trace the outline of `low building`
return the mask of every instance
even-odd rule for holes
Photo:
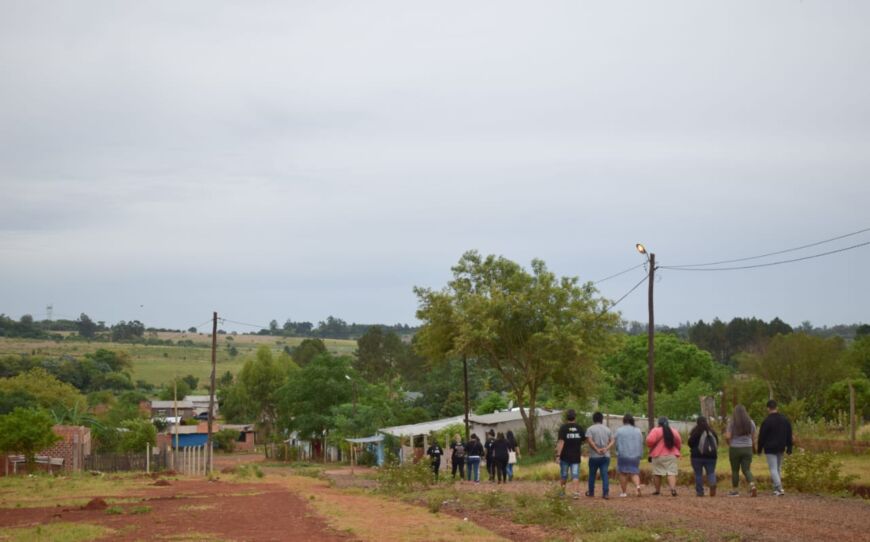
[[[187,395],[184,399],[192,404],[194,416],[198,416],[202,414],[207,414],[209,410],[210,399],[210,395]],[[212,415],[213,417],[217,417],[219,410],[219,406],[216,398],[215,397],[214,408]]]
[[[187,400],[181,400],[177,401],[169,400],[154,400],[150,402],[150,410],[152,418],[160,418],[165,419],[171,416],[175,416],[177,408],[177,414],[180,418],[185,419],[191,418],[195,415],[193,403]]]
[[[91,454],[91,432],[89,428],[82,426],[54,425],[51,430],[61,438],[52,446],[40,451],[36,455],[37,467],[42,470],[49,470],[55,472],[59,470],[68,472],[81,471],[84,465],[85,458]],[[19,471],[24,463],[24,457],[19,455],[2,456],[4,467],[1,474],[7,474]]]

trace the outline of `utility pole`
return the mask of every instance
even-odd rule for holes
[[[464,409],[465,439],[466,443],[470,440],[469,427],[469,402],[468,379],[467,356],[463,354],[463,365],[464,387]]]
[[[655,422],[654,397],[654,367],[655,357],[654,336],[655,332],[654,327],[654,273],[656,268],[655,261],[655,253],[650,253],[649,257],[648,302],[648,399],[647,403],[648,431],[653,429]]]
[[[173,382],[174,418],[174,428],[175,438],[173,458],[173,469],[178,470],[177,461],[177,457],[179,449],[179,433],[178,428],[180,420],[178,416],[177,391],[177,372]]]
[[[216,360],[217,338],[217,329],[218,315],[216,311],[213,314],[211,361],[212,366],[210,378],[210,392],[208,418],[206,452],[207,456],[206,463],[206,472],[212,475],[213,452],[212,441],[215,395],[216,375]]]

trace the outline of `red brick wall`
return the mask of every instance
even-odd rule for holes
[[[91,433],[89,428],[80,426],[73,426],[55,425],[52,429],[55,434],[62,438],[52,446],[35,454],[55,458],[60,458],[64,460],[63,471],[81,470],[84,457],[91,454]],[[5,474],[6,456],[0,456],[3,467],[0,471],[0,475]],[[40,465],[39,468],[49,469]],[[12,472],[11,466],[8,471]]]

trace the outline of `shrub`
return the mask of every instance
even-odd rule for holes
[[[239,435],[239,432],[231,429],[222,429],[213,435],[214,442],[218,448],[227,452],[230,453],[234,451],[235,443]]]
[[[783,462],[783,477],[787,482],[788,486],[802,492],[827,493],[841,493],[847,491],[850,484],[858,477],[854,475],[845,475],[841,472],[842,463],[836,460],[836,453],[809,453],[801,449]]]
[[[248,478],[254,476],[258,478],[263,478],[264,474],[258,465],[254,464],[244,464],[237,467],[235,471],[235,475],[240,478]]]
[[[433,481],[432,471],[426,462],[421,462],[417,464],[406,464],[402,465],[394,463],[388,464],[381,468],[378,474],[378,481],[382,490],[388,492],[411,492],[417,490],[425,489],[432,485]]]

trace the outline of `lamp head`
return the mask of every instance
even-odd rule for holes
[[[639,243],[637,243],[636,246],[637,251],[642,254],[647,254],[646,248],[645,248],[643,244]]]

